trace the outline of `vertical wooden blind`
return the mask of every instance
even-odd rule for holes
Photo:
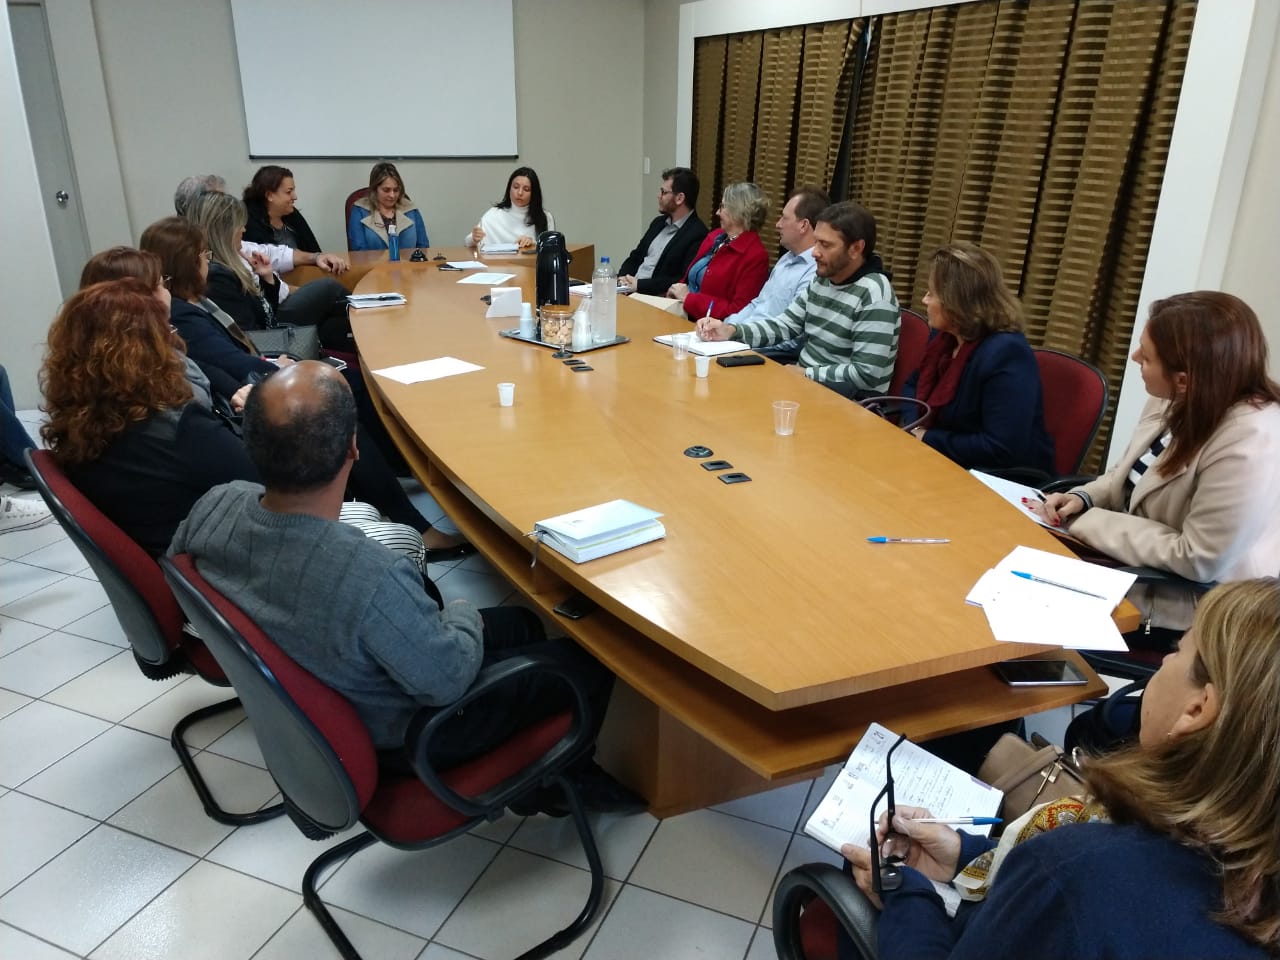
[[[755,33],[699,38],[695,47],[692,165],[701,183],[698,211],[705,221],[711,218],[724,185],[750,180],[759,184],[778,213],[790,188],[803,183],[828,185],[833,175],[850,100],[853,57],[861,33],[862,21],[840,21]]]
[[[1026,307],[1031,342],[1075,353],[1099,366],[1113,386],[1113,405],[1122,377],[1196,9],[1194,0],[984,0],[849,22],[698,40],[695,53],[694,166],[705,186],[700,211],[709,213],[723,183],[755,177],[777,199],[798,182],[829,183],[837,164],[849,166],[849,196],[877,215],[880,251],[903,304],[921,304],[932,250],[952,240],[977,241],[1002,261],[1007,281]],[[871,33],[857,103],[849,106],[858,40],[865,26]],[[1110,411],[1086,467],[1096,468],[1109,436]],[[838,154],[849,109],[854,110],[846,157]]]

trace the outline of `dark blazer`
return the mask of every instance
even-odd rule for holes
[[[658,259],[653,275],[637,282],[637,292],[656,295],[665,295],[669,287],[681,280],[708,231],[707,226],[701,221],[696,212],[691,212]],[[633,275],[647,256],[649,245],[666,224],[666,215],[659,215],[650,224],[639,244],[618,269],[618,275]]]
[[[245,230],[244,239],[253,243],[268,244],[275,243],[274,231],[270,223],[264,201],[251,201],[246,203],[248,217]],[[292,213],[282,218],[282,222],[293,230],[296,241],[296,248],[310,253],[320,253],[321,249],[315,236],[301,212],[295,209]]]
[[[176,529],[198,499],[213,486],[239,479],[258,481],[258,474],[248,457],[243,444],[226,423],[197,403],[188,403],[178,416],[153,414],[145,420],[132,424],[115,437],[97,460],[71,468],[68,474],[79,490],[153,557],[165,553]]]
[[[216,261],[210,261],[205,295],[229,315],[246,331],[263,330],[273,325],[263,304],[264,298],[273,316],[279,307],[279,282],[277,277],[274,285],[263,282],[261,286],[262,299],[245,291],[238,277],[228,267]]]
[[[699,293],[690,292],[683,303],[686,316],[693,321],[706,316],[710,307],[710,315],[723,319],[741,310],[758,295],[768,277],[769,269],[768,255],[756,231],[745,231],[737,237],[723,244],[714,254],[703,277]],[[723,230],[717,229],[706,236],[693,259],[693,263],[710,251]]]
[[[250,353],[229,333],[215,317],[200,307],[176,297],[172,300],[170,320],[186,344],[188,356],[204,370],[219,393],[225,394],[225,385],[227,376],[241,385],[249,382],[255,373],[264,377],[276,369],[275,365],[255,354]],[[214,371],[220,371],[217,380]]]
[[[924,434],[924,442],[967,469],[1034,468],[1053,476],[1053,442],[1045,430],[1041,381],[1036,359],[1024,335],[1019,332],[990,333],[969,356],[952,402],[937,411],[933,424]],[[904,394],[914,397],[918,372],[905,385]]]

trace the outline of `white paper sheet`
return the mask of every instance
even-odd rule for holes
[[[995,492],[1026,516],[1038,524],[1056,532],[1059,529],[1044,521],[1022,502],[1024,498],[1043,502],[1044,497],[1041,492],[1032,487],[976,470],[970,470],[971,475]]]
[[[497,285],[514,278],[515,274],[491,272],[480,272],[463,278],[456,282],[460,284]]]
[[[518,243],[494,243],[482,242],[479,249],[484,253],[503,254],[512,254],[520,252]]]
[[[468,260],[464,261],[447,261],[446,265],[453,268],[462,270],[479,269],[483,270],[487,269],[487,265],[477,260]]]
[[[1108,611],[1095,602],[1091,605],[1065,605],[1048,602],[1042,597],[1031,596],[1016,589],[984,604],[983,609],[995,639],[1000,642],[1050,644],[1069,649],[1103,650],[1125,652],[1128,647]],[[1041,586],[1022,580],[1030,587]]]
[[[507,288],[495,287],[490,289],[490,304],[486,313],[486,318],[519,317],[521,312],[522,292],[518,287]]]
[[[432,359],[375,370],[376,375],[383,376],[403,384],[412,384],[481,370],[485,367],[450,357],[441,357]]]

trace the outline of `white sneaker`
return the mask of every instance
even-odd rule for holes
[[[42,501],[5,496],[0,498],[0,534],[39,527],[53,520],[53,515]]]

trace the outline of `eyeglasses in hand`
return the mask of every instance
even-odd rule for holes
[[[876,809],[882,797],[887,797],[887,812],[890,831],[886,838],[886,847],[890,839],[898,836],[892,832],[892,825],[896,812],[893,777],[891,767],[891,759],[893,752],[906,740],[906,735],[902,734],[889,750],[885,757],[886,775],[886,785],[875,797],[869,815],[870,825],[869,840],[872,856],[872,884],[877,895],[881,895],[886,891],[893,891],[900,887],[903,879],[902,868],[904,858],[896,854],[881,855],[881,844],[877,842],[876,831],[877,820]]]

